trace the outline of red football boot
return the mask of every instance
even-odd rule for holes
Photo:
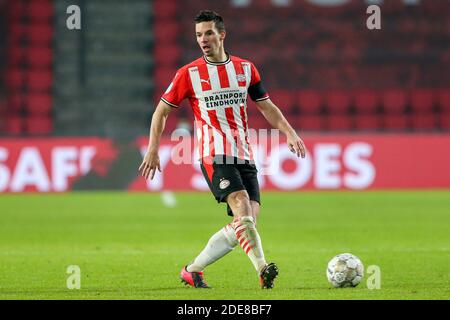
[[[185,285],[189,285],[196,288],[210,288],[204,280],[203,277],[203,272],[188,272],[186,268],[188,267],[186,266],[181,270],[180,275],[181,282],[185,284]]]

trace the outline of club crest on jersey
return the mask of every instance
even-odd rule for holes
[[[225,179],[221,180],[219,184],[219,188],[223,190],[224,189],[225,189],[230,185],[230,181]]]
[[[238,82],[245,82],[246,80],[246,78],[244,74],[237,74],[236,77]]]

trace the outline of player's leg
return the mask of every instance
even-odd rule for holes
[[[252,217],[254,218],[255,224],[255,225],[257,224],[257,220],[259,216],[260,210],[260,206],[259,202],[256,201],[251,199],[250,202],[250,203],[252,210]]]
[[[186,278],[190,281],[183,280],[192,285],[190,278],[200,275],[201,280],[203,281],[202,272],[207,266],[213,263],[232,251],[237,244],[238,244],[234,229],[230,223],[219,230],[219,231],[212,235],[207,244],[195,259],[182,270],[181,275],[181,279]],[[237,174],[232,172],[232,167],[214,166],[205,164],[201,164],[201,168],[205,178],[211,190],[218,202],[223,201],[226,194],[220,187],[220,182],[225,180],[228,181],[231,186],[227,186],[231,190],[241,184],[232,178]]]
[[[259,215],[260,209],[260,202],[261,204],[260,196],[260,192],[258,179],[256,166],[253,164],[247,163],[239,166],[239,169],[244,186],[248,193],[250,199],[250,203],[252,210],[252,215],[255,221],[255,225],[257,223],[257,219]]]
[[[257,235],[256,223],[260,212],[260,202],[261,204],[259,185],[257,175],[256,165],[249,163],[238,166],[242,180],[246,190],[249,196],[251,209],[251,214],[254,221],[254,227]],[[273,288],[274,284],[274,280],[278,275],[278,268],[274,263],[270,263],[263,266],[262,269],[256,267],[257,263],[253,263],[259,272],[260,282],[262,288]],[[262,244],[261,246],[261,252],[262,250]],[[249,255],[250,259],[252,257]],[[259,235],[256,237],[259,238]]]
[[[229,194],[247,188],[251,195],[250,208],[245,208],[255,222],[259,213],[259,188],[256,176],[256,169],[251,168],[251,175],[243,174],[248,178],[244,184],[238,169],[232,166],[214,166],[214,170],[202,165],[202,170],[211,190],[219,202],[225,201]],[[213,235],[206,246],[193,262],[183,269],[181,273],[181,277],[183,281],[197,287],[207,287],[206,283],[204,283],[202,270],[206,267],[221,258],[232,250],[238,243],[235,231],[231,223]],[[260,267],[254,267],[258,270],[263,270],[260,273],[261,284],[263,288],[271,288],[273,285],[273,279],[277,276],[271,273],[269,279],[263,275],[272,270],[274,265],[271,264]],[[233,213],[228,204],[228,214],[233,216]]]
[[[208,266],[221,258],[233,250],[238,243],[234,230],[230,224],[228,224],[212,236],[205,247],[195,259],[189,264],[183,268],[180,274],[180,277],[183,282],[197,288],[209,288],[209,287],[203,278],[203,270]]]
[[[200,253],[186,268],[188,272],[201,272],[209,265],[213,263],[221,258],[233,250],[238,243],[234,230],[230,223],[222,228],[211,237],[205,247]]]
[[[253,264],[259,275],[267,264],[264,255],[261,240],[258,231],[257,231],[249,196],[246,190],[242,190],[231,193],[227,198],[227,202],[234,214],[233,227],[240,245],[246,253]]]
[[[235,248],[238,243],[235,232],[233,228],[231,223],[222,228],[211,237],[205,247],[200,253],[194,260],[194,261],[187,266],[187,271],[192,272],[200,272],[204,270],[207,266],[213,263],[221,258],[230,252]],[[256,201],[250,200],[252,215],[256,225],[260,204]]]
[[[255,221],[259,212],[259,190],[257,183],[256,170],[252,176],[256,180],[248,179],[249,182],[244,183],[241,179],[239,170],[232,165],[225,164],[226,162],[222,161],[223,164],[215,165],[202,164],[201,168],[208,185],[218,201],[224,201],[229,193],[237,189],[245,189],[248,185],[252,198],[250,205],[251,214]],[[230,223],[221,229],[212,236],[205,247],[193,261],[186,267],[186,271],[191,272],[202,272],[208,266],[221,258],[233,250],[238,243],[234,229]],[[233,216],[232,211],[228,204],[228,215]],[[247,184],[256,182],[256,186]]]
[[[269,263],[262,271],[260,274],[260,283],[262,288],[273,288],[275,279],[278,275],[278,267],[273,263]],[[258,216],[259,218],[260,208],[260,203],[257,201],[251,200],[252,212],[252,214],[255,220],[255,226],[256,224]]]
[[[252,198],[252,195],[249,194],[250,198],[250,203],[252,210],[252,215],[255,221],[255,224],[257,224],[257,220],[259,215],[260,209],[260,203],[257,201],[252,199],[256,199],[257,198]],[[227,212],[229,216],[234,217],[234,214],[228,204],[227,206]],[[249,190],[246,191],[249,192]]]

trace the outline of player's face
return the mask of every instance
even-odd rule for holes
[[[203,22],[195,24],[196,38],[198,43],[204,55],[208,56],[212,56],[216,55],[220,53],[220,48],[222,47],[222,43],[225,36],[225,32],[219,33],[215,26],[213,20],[208,22]]]

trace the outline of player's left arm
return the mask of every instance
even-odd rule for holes
[[[260,101],[256,101],[257,108],[263,115],[273,128],[278,129],[286,135],[287,139],[287,143],[290,150],[298,156],[305,157],[306,150],[305,145],[302,139],[300,138],[284,116],[279,108],[268,98]]]

